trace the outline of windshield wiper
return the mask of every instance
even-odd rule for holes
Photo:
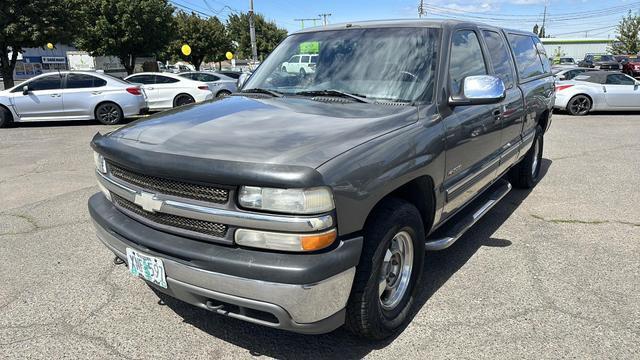
[[[284,96],[280,93],[276,91],[267,89],[259,88],[252,88],[250,89],[242,90],[241,93],[259,93],[266,94],[270,95],[274,97],[280,97]]]
[[[330,90],[314,90],[302,91],[294,93],[294,95],[307,96],[335,96],[353,99],[358,102],[365,103],[372,103],[368,99],[367,101],[366,96],[358,94],[353,94],[337,90],[333,90],[329,89]]]

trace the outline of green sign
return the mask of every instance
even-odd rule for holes
[[[303,54],[315,54],[319,53],[319,49],[320,45],[318,41],[315,41],[311,42],[305,42],[300,44],[300,53]]]

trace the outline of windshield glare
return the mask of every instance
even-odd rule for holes
[[[278,46],[243,87],[245,89],[261,88],[288,94],[312,91],[335,90],[361,96],[371,100],[378,100],[410,102],[419,100],[431,101],[434,84],[434,75],[440,38],[440,30],[435,28],[419,28],[377,28],[337,30],[295,34],[288,37]]]

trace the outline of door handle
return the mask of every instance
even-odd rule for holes
[[[155,88],[151,87],[148,87],[144,89],[150,90],[153,90]]]
[[[59,97],[62,95],[58,94],[50,94],[51,97]]]
[[[93,91],[92,94],[94,95],[98,95],[102,93],[102,91]]]
[[[497,123],[501,121],[502,113],[500,109],[497,109],[493,111],[492,114],[494,118],[494,121]]]

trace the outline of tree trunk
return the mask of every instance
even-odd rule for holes
[[[120,56],[120,60],[128,74],[129,75],[133,74],[133,73],[135,69],[135,65],[136,55],[127,54],[123,56]]]
[[[13,73],[19,52],[19,48],[12,52],[12,56],[10,60],[8,57],[8,47],[3,45],[4,46],[0,46],[0,72],[3,79],[4,89],[10,88],[14,86]]]
[[[218,61],[218,70],[221,71],[222,69],[221,61]]]

